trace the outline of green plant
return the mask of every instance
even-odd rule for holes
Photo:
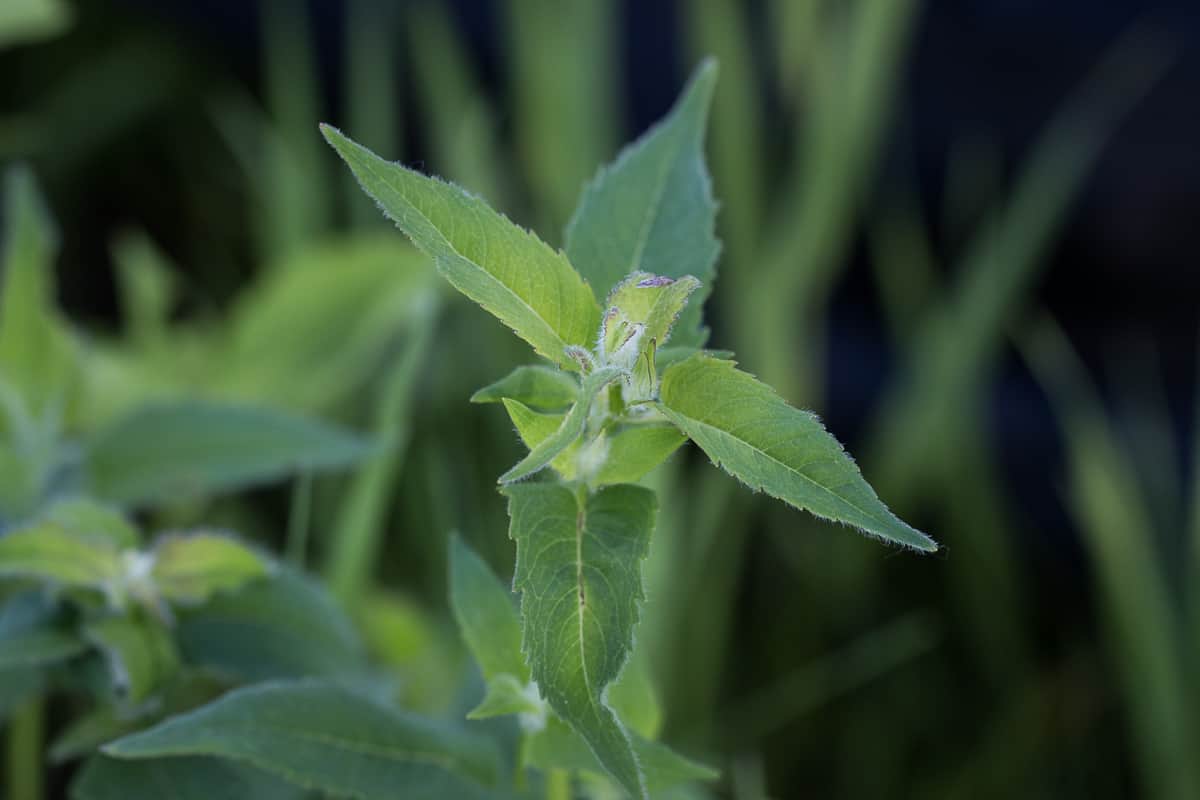
[[[502,402],[530,453],[500,478],[518,554],[513,586],[522,594],[519,619],[494,577],[464,547],[456,546],[452,569],[452,598],[465,637],[487,680],[487,696],[472,716],[521,715],[526,763],[558,770],[597,765],[629,794],[643,798],[686,763],[632,734],[615,695],[628,674],[642,598],[642,569],[658,509],[655,492],[635,484],[690,438],[719,466],[746,484],[802,509],[892,542],[927,552],[937,548],[931,539],[892,516],[839,445],[812,414],[794,409],[723,354],[705,350],[700,304],[711,289],[719,246],[713,234],[715,211],[702,151],[704,124],[717,72],[712,62],[701,65],[671,114],[589,183],[567,229],[565,251],[554,250],[460,188],[385,161],[326,125],[321,130],[371,195],[454,287],[505,323],[551,365],[524,366],[474,395],[475,402]],[[569,729],[587,746],[570,745]]]

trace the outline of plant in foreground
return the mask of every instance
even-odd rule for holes
[[[608,693],[631,656],[642,594],[641,569],[658,509],[655,493],[635,483],[690,438],[716,463],[753,489],[886,540],[927,552],[936,549],[934,542],[890,513],[840,446],[811,413],[796,410],[724,354],[702,350],[708,335],[701,322],[701,303],[711,288],[719,246],[713,234],[715,207],[702,153],[704,124],[717,70],[712,62],[701,65],[671,115],[626,150],[588,185],[566,231],[565,251],[556,251],[458,187],[387,162],[327,125],[321,129],[366,190],[456,288],[504,322],[551,365],[525,366],[476,393],[474,402],[502,402],[530,453],[499,479],[509,504],[510,536],[518,545],[514,587],[522,594],[519,620],[486,568],[460,545],[454,553],[453,599],[463,632],[488,681],[487,697],[472,715],[520,714],[526,733],[526,761],[537,764],[537,752],[582,739],[579,761],[594,760],[632,796],[647,797],[664,774],[689,763],[629,733]]]

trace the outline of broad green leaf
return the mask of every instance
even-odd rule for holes
[[[500,380],[477,391],[469,400],[473,403],[493,403],[508,399],[515,400],[531,408],[543,411],[556,411],[568,408],[578,398],[579,382],[569,374],[558,369],[541,366],[521,366]]]
[[[526,764],[544,770],[580,770],[602,775],[606,774],[583,740],[560,720],[551,716],[545,729],[529,736],[523,752]],[[651,797],[688,782],[715,780],[720,774],[712,768],[683,757],[661,743],[650,741],[635,734],[630,737],[641,768],[645,776],[646,788]]]
[[[700,317],[702,301],[711,289],[719,246],[714,233],[716,207],[703,157],[704,129],[717,71],[715,62],[707,61],[699,66],[683,95],[666,118],[624,150],[613,163],[602,169],[585,189],[566,233],[566,254],[602,298],[628,274],[639,271],[671,277],[696,276],[704,286],[680,319],[674,343],[698,346],[702,340]]]
[[[108,664],[115,696],[124,703],[135,707],[175,676],[180,664],[179,654],[168,630],[160,622],[139,616],[107,617],[89,624],[84,629],[84,637],[103,653]]]
[[[521,651],[521,634],[520,623],[511,593],[495,576],[484,561],[457,534],[451,537],[449,564],[450,576],[450,604],[460,631],[487,681],[506,673],[524,683],[529,681],[529,671]]]
[[[187,663],[208,668],[240,680],[249,681],[308,676],[347,678],[357,676],[366,670],[364,649],[349,619],[320,584],[279,564],[271,578],[250,583],[233,593],[218,594],[200,608],[180,610],[176,636]]]
[[[53,260],[57,250],[57,235],[44,208],[31,173],[22,168],[13,168],[4,175],[4,216],[6,223],[0,266],[0,374],[16,390],[30,413],[39,418],[47,412],[58,414],[66,403],[75,365],[73,343],[55,308]]]
[[[65,585],[102,589],[120,576],[122,569],[119,552],[109,541],[70,532],[51,522],[39,522],[0,536],[0,576],[37,579]]]
[[[168,797],[174,800],[214,800],[218,798],[241,798],[257,800],[301,800],[308,795],[302,789],[260,770],[217,758],[187,757],[130,761],[100,755],[89,759],[72,785],[70,795],[73,800],[161,800]]]
[[[197,604],[204,602],[217,592],[235,590],[248,582],[266,576],[269,566],[263,558],[230,536],[210,533],[165,536],[157,542],[153,552],[154,560],[151,576],[161,596],[170,601]]]
[[[0,608],[0,676],[21,667],[39,667],[76,656],[85,650],[86,646],[75,634],[64,628],[57,616],[55,604],[40,590],[31,590],[11,596]]]
[[[578,398],[556,431],[532,448],[529,454],[500,478],[500,483],[510,483],[532,475],[549,464],[560,454],[577,441],[583,433],[593,401],[604,387],[623,376],[622,370],[614,367],[605,367],[596,370],[583,379]]]
[[[213,703],[108,745],[103,752],[119,758],[154,759],[171,756],[215,756],[269,771],[294,783],[323,792],[371,800],[393,800],[399,791],[405,798],[480,798],[490,796],[486,787],[497,779],[498,755],[487,740],[415,716],[385,708],[344,689],[316,682],[275,682],[236,690]]]
[[[586,282],[574,270],[566,258],[486,205],[482,200],[453,185],[388,162],[355,143],[330,126],[321,125],[322,133],[348,164],[364,188],[420,249],[434,259],[437,269],[454,286],[510,327],[542,356],[571,370],[577,367],[563,352],[568,345],[586,346],[593,339],[599,320],[599,309]]]
[[[646,554],[656,511],[656,497],[650,490],[626,485],[607,487],[590,496],[579,497],[561,485],[541,483],[510,486],[505,490],[509,497],[510,535],[517,543],[517,561],[514,585],[522,594],[523,649],[540,692],[554,711],[584,738],[603,767],[633,796],[645,797],[645,788],[629,736],[604,699],[606,688],[616,679],[629,656],[643,592],[641,562]]]
[[[71,9],[61,0],[6,0],[0,8],[0,50],[19,44],[32,43],[58,35],[68,27],[72,19]]]
[[[896,518],[877,496],[838,442],[828,433],[813,414],[792,408],[766,385],[736,368],[734,362],[698,355],[667,369],[662,380],[659,410],[705,451],[712,461],[751,487],[824,518],[845,523],[878,537],[926,552],[938,549],[932,539]]]
[[[88,445],[84,462],[90,490],[99,498],[126,505],[139,505],[235,489],[275,481],[291,473],[343,467],[360,459],[371,449],[363,439],[342,429],[312,419],[268,409],[190,401],[142,408],[100,432]]]
[[[138,548],[141,536],[131,521],[118,510],[86,498],[70,498],[55,503],[42,515],[43,519],[73,534],[95,541],[106,540],[116,547],[122,549]]]
[[[676,321],[685,308],[692,293],[702,286],[700,281],[689,274],[675,279],[643,272],[634,272],[614,288],[606,302],[607,308],[613,309],[629,323],[644,325],[643,342],[653,341],[660,345],[668,340]],[[606,316],[606,330],[609,323]]]
[[[497,674],[488,680],[484,699],[466,715],[468,719],[476,720],[506,715],[521,714],[529,715],[543,722],[545,717],[545,707],[533,684],[524,683],[512,674]]]

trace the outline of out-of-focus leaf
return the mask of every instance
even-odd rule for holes
[[[469,400],[474,403],[493,403],[508,399],[515,400],[526,406],[543,411],[555,411],[565,409],[572,405],[578,397],[579,383],[570,374],[554,368],[530,365],[519,367],[503,378],[477,391]]]
[[[139,505],[234,490],[277,480],[293,472],[340,468],[359,460],[370,450],[366,442],[356,435],[323,422],[265,408],[190,401],[146,407],[105,428],[88,443],[84,464],[90,493],[105,500],[126,505]]]
[[[118,285],[127,338],[139,346],[145,348],[162,345],[166,334],[169,317],[175,298],[175,276],[171,264],[144,232],[122,234],[112,244],[113,257],[117,267]]]
[[[302,800],[307,794],[303,789],[255,768],[217,758],[195,757],[178,757],[133,761],[97,755],[86,763],[71,787],[71,797],[75,800],[162,800],[165,796],[177,800],[213,800],[217,798],[252,798],[256,800]]]
[[[260,401],[303,411],[323,411],[357,395],[364,383],[376,375],[387,357],[389,347],[416,315],[426,315],[434,299],[434,274],[424,256],[391,234],[376,234],[326,242],[291,255],[286,266],[268,272],[260,282],[241,296],[232,316],[229,351],[221,365],[218,380],[226,396]]]
[[[434,259],[437,270],[459,290],[500,319],[544,357],[567,368],[577,368],[564,351],[568,345],[584,346],[589,344],[598,326],[599,310],[591,291],[562,253],[556,252],[530,233],[508,221],[480,199],[455,186],[385,161],[326,124],[321,130],[357,176],[365,191],[371,195],[418,247]]]
[[[127,517],[118,510],[86,498],[78,497],[58,501],[43,513],[42,519],[59,527],[71,534],[95,541],[106,541],[116,548],[123,549],[137,548],[140,541],[139,531]]]
[[[450,578],[450,603],[461,633],[487,681],[501,674],[510,674],[524,684],[529,678],[529,670],[521,651],[521,627],[512,595],[500,582],[481,558],[455,534],[451,539],[449,562]]]
[[[351,679],[366,671],[365,654],[352,624],[320,584],[280,564],[271,578],[250,583],[233,593],[217,595],[197,609],[181,609],[176,635],[186,663],[207,667],[245,681],[308,676]]]
[[[155,759],[167,756],[214,756],[263,769],[301,785],[337,795],[348,795],[366,800],[394,798],[399,789],[407,798],[481,798],[491,796],[487,787],[497,779],[498,757],[488,740],[411,715],[386,709],[342,688],[314,682],[276,682],[235,690],[216,702],[110,744],[103,752],[122,759]]]
[[[15,709],[42,689],[44,678],[44,672],[40,666],[27,666],[0,670],[0,722],[4,722]]]
[[[72,632],[55,620],[55,607],[44,592],[33,590],[11,596],[0,608],[0,676],[21,668],[40,667],[76,656],[86,649],[86,645]]]
[[[932,551],[938,548],[931,538],[905,524],[886,508],[843,449],[812,414],[792,408],[769,387],[736,368],[733,362],[697,355],[668,369],[662,381],[660,410],[710,456],[711,460],[747,485],[824,518],[849,524],[872,535],[920,550]]]
[[[261,578],[268,574],[269,565],[262,557],[230,536],[210,533],[194,533],[183,535],[171,535],[159,540],[154,547],[151,576],[160,594],[169,601],[196,604],[202,603],[218,592],[234,590],[253,580]]]
[[[61,0],[7,0],[0,8],[0,50],[16,45],[32,43],[53,37],[63,32],[71,24],[72,16],[70,8]]]
[[[661,464],[685,442],[685,438],[674,425],[637,423],[620,427],[607,437],[608,450],[605,462],[593,482],[597,486],[640,481],[653,469]]]
[[[636,648],[622,670],[618,679],[610,686],[607,696],[610,705],[631,733],[652,740],[658,735],[662,720],[662,712],[657,695],[652,684],[650,670],[645,657],[646,647]]]
[[[169,631],[158,621],[139,616],[107,617],[89,624],[84,629],[84,637],[103,653],[108,663],[114,694],[124,703],[135,706],[145,700],[175,675],[180,663],[178,651]]]
[[[716,208],[703,158],[704,130],[716,75],[716,64],[708,60],[700,66],[676,106],[662,122],[625,150],[612,165],[602,170],[585,190],[567,231],[567,255],[602,299],[625,277],[638,271],[675,278],[692,275],[703,284],[696,299],[688,306],[678,327],[677,344],[701,344],[700,307],[711,288],[719,245],[713,232]]]
[[[111,542],[104,539],[70,532],[51,522],[38,522],[0,536],[0,576],[36,579],[64,585],[102,589],[117,579],[122,571],[119,552]]]
[[[367,0],[352,0],[346,5],[344,94],[348,128],[352,129],[368,147],[383,149],[395,147],[400,141],[404,116],[400,101],[404,80],[397,55],[405,49],[397,46],[397,38],[403,34],[397,22],[401,6]],[[350,177],[342,176],[351,218],[357,227],[379,226],[382,222],[376,210]]]
[[[486,694],[479,704],[466,714],[468,719],[477,720],[506,715],[530,715],[540,720],[544,718],[546,712],[545,707],[532,684],[524,683],[512,674],[505,673],[495,675],[486,683]]]
[[[517,562],[514,586],[521,592],[522,646],[534,680],[552,709],[585,739],[601,764],[633,797],[646,797],[646,786],[628,734],[605,701],[605,693],[629,657],[643,593],[641,562],[646,554],[656,511],[655,494],[649,490],[629,485],[611,486],[579,499],[565,486],[543,483],[508,486],[511,538],[517,542]]]

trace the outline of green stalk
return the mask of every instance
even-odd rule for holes
[[[287,557],[289,562],[298,569],[304,569],[307,554],[312,501],[312,473],[306,472],[298,476],[293,487],[289,516],[287,540]]]
[[[7,783],[7,800],[41,800],[44,794],[42,756],[42,748],[44,737],[44,706],[41,696],[35,696],[19,707],[11,717],[8,736]]]
[[[570,773],[563,769],[555,769],[547,771],[545,785],[545,794],[546,800],[571,800],[571,786]]]

